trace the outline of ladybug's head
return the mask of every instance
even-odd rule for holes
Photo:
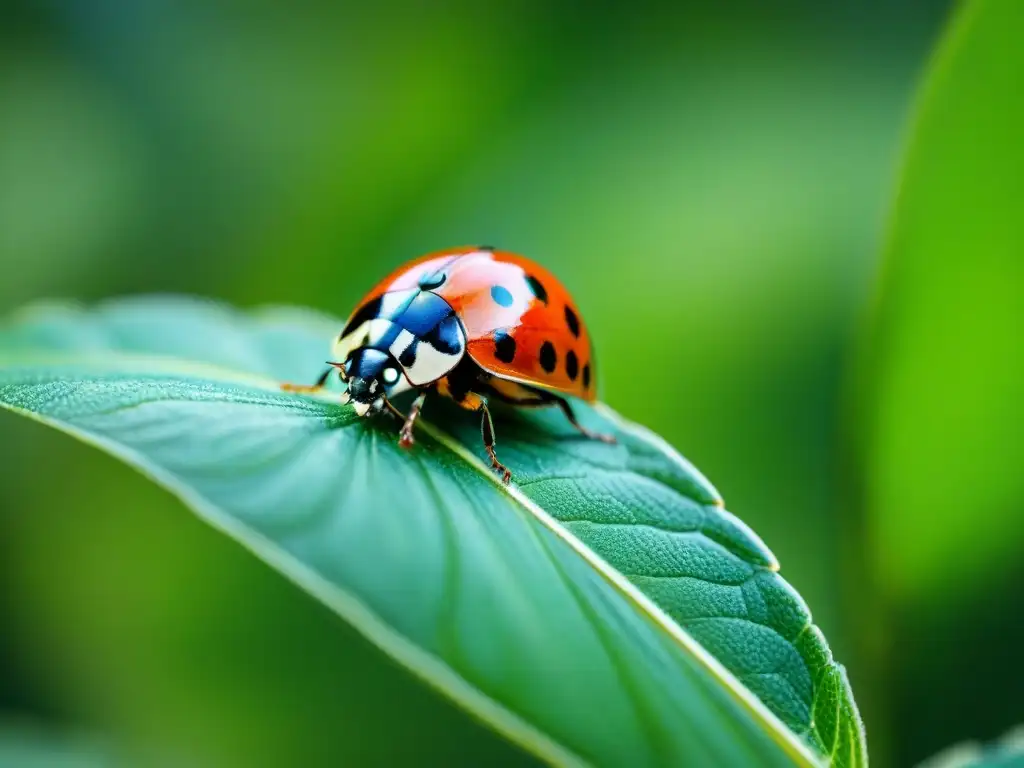
[[[386,352],[372,348],[361,348],[352,352],[344,364],[338,366],[347,385],[346,401],[351,401],[358,415],[363,416],[381,411],[386,399],[410,388],[409,384],[397,362]]]

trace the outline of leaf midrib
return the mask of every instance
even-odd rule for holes
[[[517,744],[550,763],[561,765],[587,765],[584,760],[457,674],[444,661],[427,652],[388,625],[357,598],[326,579],[275,544],[193,490],[173,473],[154,469],[151,463],[133,450],[58,420],[0,402],[2,407],[57,428],[87,444],[129,459],[137,470],[193,508],[205,510],[211,522],[262,559],[277,566],[296,583],[317,595],[333,594],[341,600],[324,599],[340,615],[361,614],[366,624],[361,627],[372,637],[383,640],[382,648],[398,659],[418,658],[424,667],[406,664],[416,675],[455,700],[473,716],[488,722]],[[563,541],[649,621],[668,634],[676,645],[714,677],[797,765],[811,768],[822,764],[806,744],[773,713],[722,664],[638,588],[517,487],[505,484],[468,448],[424,417],[416,425],[438,443],[494,484],[522,510]],[[82,366],[125,373],[124,362],[143,367],[136,375],[169,374],[257,388],[279,396],[281,403],[305,399],[340,408],[336,393],[295,396],[282,393],[277,379],[205,362],[170,356],[120,352],[75,356],[29,353],[0,356],[0,368],[50,365],[63,367]],[[685,465],[668,443],[659,442],[656,448]],[[491,711],[492,721],[470,706],[469,699],[485,705],[481,709]],[[441,684],[441,679],[455,682],[465,699]],[[614,414],[616,426],[625,428],[617,414],[603,407],[602,414]],[[240,530],[260,543],[251,547]],[[645,432],[631,429],[632,434],[647,441]],[[426,667],[432,668],[436,679],[424,672]]]

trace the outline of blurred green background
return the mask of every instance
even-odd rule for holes
[[[277,3],[4,0],[0,10],[0,310],[45,296],[88,300],[134,292],[196,292],[240,304],[299,303],[343,315],[381,275],[411,256],[450,245],[488,242],[544,262],[572,288],[597,341],[603,400],[663,435],[710,477],[730,505],[773,549],[848,671],[865,719],[874,765],[908,765],[961,738],[991,738],[1024,718],[1024,618],[1018,595],[1024,537],[1019,488],[1019,432],[1003,427],[992,443],[981,418],[970,449],[1000,453],[998,472],[981,467],[969,481],[997,485],[996,535],[982,536],[962,568],[959,550],[972,512],[955,502],[957,467],[946,486],[930,486],[932,468],[956,463],[940,429],[913,441],[933,412],[901,407],[923,389],[946,414],[986,397],[984,380],[934,376],[928,358],[876,377],[876,345],[898,360],[930,334],[927,321],[908,331],[892,310],[870,331],[887,220],[918,85],[952,8],[946,1],[621,4],[469,3],[436,8],[412,2],[305,8]],[[114,460],[10,415],[0,415],[0,593],[5,597],[0,649],[0,713],[16,720],[91,731],[196,765],[529,764],[529,759],[405,675],[335,617]],[[955,306],[936,356],[971,348],[983,355],[988,326],[963,328],[955,319],[972,313],[969,297]],[[907,539],[917,542],[917,557],[902,557]],[[997,319],[1012,336],[1014,315]],[[902,272],[900,291],[918,279]]]

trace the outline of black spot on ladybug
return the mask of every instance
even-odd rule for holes
[[[585,389],[589,389],[590,385],[591,377],[591,369],[589,363],[583,367],[582,375],[582,379],[583,385]]]
[[[580,333],[580,327],[578,318],[574,311],[566,304],[565,311],[565,318],[569,329],[575,337],[579,337]]]
[[[577,377],[579,371],[578,368],[578,360],[575,352],[570,350],[567,355],[565,363],[566,367],[566,371],[569,378],[574,381]]]
[[[404,368],[410,368],[415,364],[416,356],[416,348],[417,342],[413,341],[401,354],[398,359],[398,361]]]
[[[499,361],[506,363],[511,363],[514,359],[516,351],[516,341],[505,331],[499,330],[494,333],[495,345],[495,355]]]
[[[419,280],[418,285],[421,290],[433,290],[443,285],[446,280],[446,274],[442,271],[437,271],[423,275]]]
[[[545,341],[541,347],[539,359],[542,367],[547,373],[551,373],[555,370],[557,363],[557,357],[555,349],[553,345],[550,341]]]
[[[526,281],[530,290],[538,300],[546,304],[548,299],[548,295],[546,290],[542,283],[534,276],[528,274]]]
[[[511,307],[514,301],[513,297],[510,291],[504,287],[499,285],[496,285],[491,287],[491,295],[493,300],[502,307]]]

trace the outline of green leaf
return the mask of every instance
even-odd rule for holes
[[[115,768],[128,764],[112,751],[108,745],[93,737],[76,734],[53,733],[32,724],[6,723],[0,726],[0,768]]]
[[[952,746],[920,764],[917,768],[1024,768],[1024,726],[1018,726],[994,743],[985,745],[975,742],[968,742]]]
[[[1024,105],[1019,96],[1024,78],[1024,13],[1016,0],[977,0],[963,4],[936,54],[925,81],[894,208],[876,315],[860,373],[870,403],[863,409],[870,428],[865,453],[870,518],[878,548],[878,583],[899,601],[930,600],[947,612],[950,598],[988,580],[1002,579],[1005,564],[1017,562],[1024,525],[1020,500],[1024,495],[1024,474],[1020,470],[1024,410],[1019,405],[1024,386],[1024,355],[1020,354],[1024,227],[1020,209],[1024,159]]]
[[[618,433],[619,446],[577,440],[553,412],[497,414],[500,455],[516,474],[512,488],[504,488],[482,462],[476,418],[431,400],[414,450],[398,449],[392,422],[363,420],[331,399],[280,393],[277,382],[310,380],[317,374],[339,321],[290,308],[243,314],[221,306],[182,299],[145,299],[110,303],[92,312],[55,305],[26,311],[0,335],[0,403],[111,452],[170,490],[207,521],[234,538],[342,615],[387,653],[500,732],[546,761],[562,764],[812,764],[816,760],[795,733],[843,766],[866,763],[863,733],[848,684],[801,600],[777,574],[774,557],[748,528],[721,508],[718,495],[700,474],[660,440],[603,408],[580,410],[585,425]]]

